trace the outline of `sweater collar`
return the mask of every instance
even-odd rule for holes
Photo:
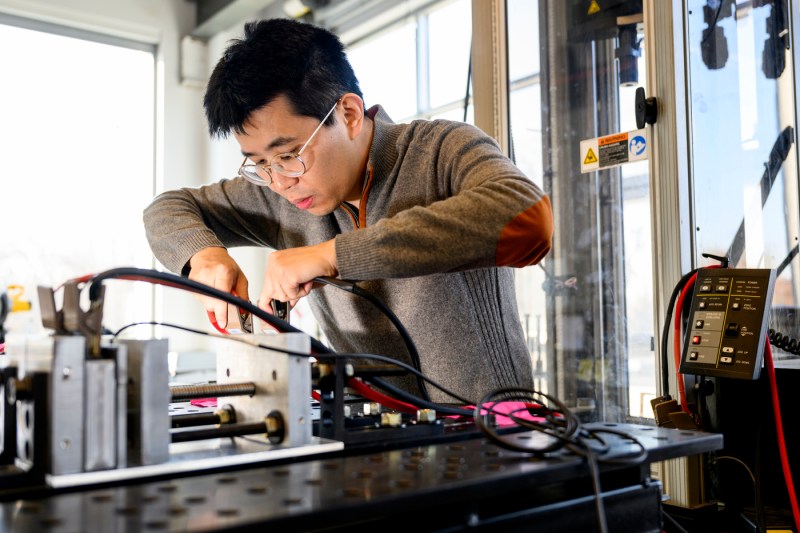
[[[394,166],[398,156],[396,143],[406,125],[400,124],[395,124],[381,105],[375,105],[367,110],[368,117],[373,120],[373,139],[369,155],[369,163],[373,168],[373,180],[379,179],[389,173]]]

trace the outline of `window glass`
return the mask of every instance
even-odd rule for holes
[[[467,110],[466,116],[465,116],[463,107],[459,108],[452,108],[443,112],[434,114],[429,118],[434,119],[438,119],[438,118],[450,120],[461,121],[469,123],[474,123],[474,110],[471,104]]]
[[[471,43],[471,4],[469,0],[443,1],[410,17],[403,25],[358,42],[348,49],[348,55],[358,77],[368,106],[381,103],[395,121],[404,122],[414,118],[446,118],[463,121],[468,78]],[[472,112],[468,101],[467,122],[472,122]]]
[[[152,268],[152,257],[144,237],[141,213],[154,194],[154,117],[155,73],[153,50],[124,47],[86,39],[49,32],[46,25],[39,31],[0,23],[0,67],[4,81],[0,86],[0,116],[8,127],[0,128],[2,192],[4,228],[0,258],[0,283],[25,286],[25,298],[37,306],[36,285],[57,287],[66,280],[124,265]],[[151,288],[142,284],[127,283],[107,286],[106,302],[113,303],[104,309],[104,326],[117,327],[152,315]],[[41,324],[28,324],[34,334],[41,329]]]
[[[741,6],[729,1],[720,1],[713,5],[694,1],[689,3],[688,18],[691,88],[693,160],[697,249],[699,253],[731,256],[732,266],[753,268],[776,267],[791,253],[797,242],[795,151],[788,149],[794,137],[793,89],[791,84],[793,69],[784,17],[776,13],[777,7],[771,3],[755,7]],[[780,293],[784,304],[796,305],[791,272],[786,270],[784,279],[777,282],[785,287]]]
[[[578,146],[581,140],[635,130],[634,91],[644,77],[644,53],[636,24],[619,25],[620,16],[642,15],[640,2],[621,2],[590,20],[584,11],[572,9],[572,2],[509,0],[507,5],[512,151],[516,164],[551,196],[555,218],[554,248],[542,264],[517,271],[517,297],[536,372],[536,387],[565,401],[589,420],[624,420],[629,417],[653,417],[648,400],[655,396],[655,372],[650,197],[647,161],[581,174]],[[618,51],[622,49],[640,54],[623,73]],[[549,50],[548,71],[541,71],[540,50]],[[620,36],[634,39],[634,46],[620,46]],[[552,33],[541,35],[541,27]]]
[[[358,78],[367,107],[380,103],[395,121],[417,114],[416,89],[417,82],[415,45],[416,23],[409,23],[366,41],[348,50],[348,56]]]
[[[430,106],[435,108],[464,98],[467,90],[471,42],[471,12],[469,0],[460,0],[432,12],[429,17],[429,84]],[[457,120],[463,120],[463,114]]]
[[[539,74],[539,55],[540,47],[538,26],[531,23],[538,20],[538,1],[522,0],[508,0],[508,30],[507,35],[509,43],[509,55],[513,55],[513,60],[509,59],[509,80],[519,80]]]
[[[784,335],[797,337],[798,301],[800,297],[800,268],[796,259],[800,229],[796,139],[796,77],[790,44],[792,40],[786,2],[742,4],[726,0],[708,3],[692,0],[687,5],[687,34],[690,86],[692,162],[696,250],[698,265],[705,266],[717,261],[701,257],[703,253],[729,257],[733,268],[775,268],[777,273],[769,326]],[[774,343],[772,348],[777,364],[795,365],[798,356]]]

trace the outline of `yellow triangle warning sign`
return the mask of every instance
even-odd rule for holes
[[[593,15],[597,13],[602,9],[597,1],[598,0],[591,0],[587,14],[588,13],[589,15]]]
[[[593,148],[589,148],[585,158],[584,159],[583,164],[586,165],[594,163],[597,163],[598,161],[597,157],[592,149]]]

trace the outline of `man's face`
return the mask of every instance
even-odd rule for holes
[[[307,169],[300,177],[288,177],[272,169],[272,184],[268,187],[291,202],[299,209],[321,216],[331,213],[344,201],[358,201],[361,189],[361,173],[359,158],[354,151],[356,145],[350,137],[344,123],[340,103],[332,110],[337,122],[332,126],[322,126],[314,135],[314,131],[320,123],[317,118],[294,115],[285,96],[279,96],[268,105],[251,113],[245,125],[244,134],[234,134],[244,154],[253,164],[266,166],[278,160],[277,156],[288,153],[296,155],[303,149],[299,156]],[[313,134],[309,143],[302,148]]]

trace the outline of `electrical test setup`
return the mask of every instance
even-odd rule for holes
[[[289,324],[287,315],[270,314],[240,298],[172,274],[137,268],[119,268],[67,282],[57,289],[38,287],[42,324],[52,331],[49,358],[35,363],[9,352],[2,357],[0,415],[0,528],[4,531],[238,531],[267,526],[292,531],[349,531],[401,525],[428,531],[471,529],[514,531],[537,525],[537,531],[661,531],[661,483],[650,475],[650,464],[722,448],[721,435],[632,424],[583,423],[561,401],[538,391],[516,388],[498,390],[477,402],[456,396],[454,404],[436,404],[404,393],[387,383],[386,376],[412,373],[424,387],[439,387],[415,367],[377,354],[340,354]],[[129,339],[102,326],[106,282],[152,282],[225,301],[240,308],[242,333],[220,336],[215,381],[186,385],[169,385],[168,339]],[[393,321],[416,362],[414,344],[389,309],[351,282],[321,278],[317,280],[368,299]],[[216,398],[215,405],[188,410],[193,399]],[[260,320],[276,331],[265,332],[256,325]]]

